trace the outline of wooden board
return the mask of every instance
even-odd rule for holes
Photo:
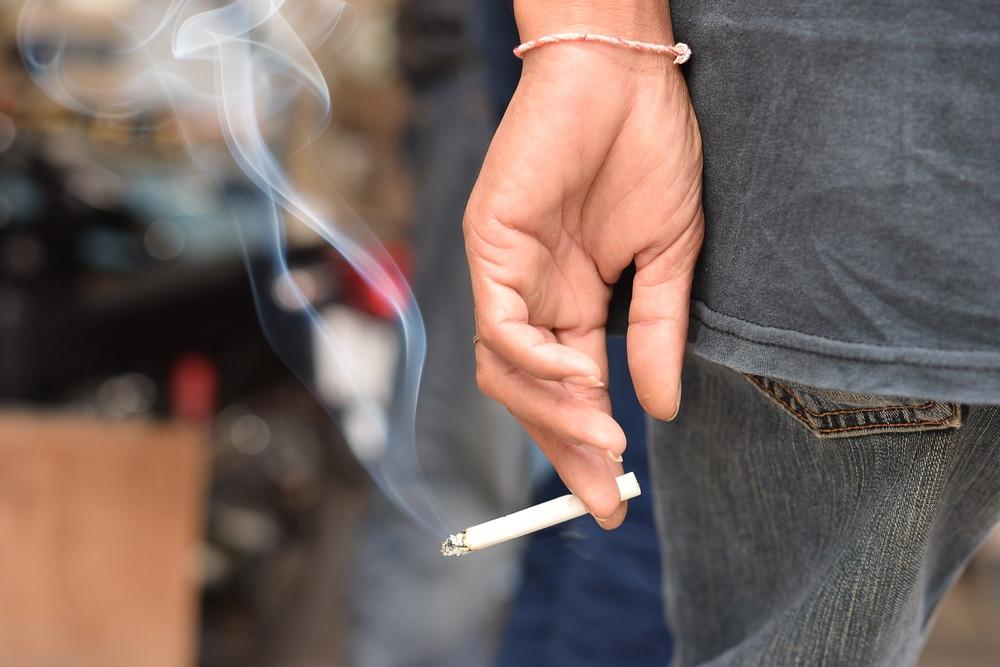
[[[99,667],[174,667],[193,664],[196,598],[195,557],[201,526],[200,510],[204,475],[203,437],[197,429],[130,423],[116,423],[47,414],[0,413],[0,665]]]

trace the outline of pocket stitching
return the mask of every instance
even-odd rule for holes
[[[948,416],[937,420],[913,421],[900,421],[884,423],[855,425],[851,426],[819,428],[814,429],[818,432],[825,433],[867,429],[869,430],[886,428],[936,426],[946,425],[957,416],[957,404],[950,404],[951,412]]]
[[[852,414],[860,412],[876,412],[884,410],[901,410],[905,409],[918,410],[929,409],[936,405],[936,401],[930,400],[922,404],[913,405],[907,404],[870,407],[861,407],[853,409],[846,409],[823,412],[814,412],[804,405],[800,405],[802,410],[811,416],[819,417],[832,416],[844,414]],[[780,387],[789,394],[796,394],[793,390],[785,384],[778,382],[773,383]],[[763,390],[764,387],[758,384]]]
[[[813,413],[803,406],[799,406],[801,411],[795,406],[782,398],[778,397],[754,376],[746,374],[747,379],[764,392],[767,397],[785,407],[789,414],[812,431],[818,433],[831,433],[855,430],[878,430],[887,428],[937,426],[945,425],[957,417],[958,405],[954,403],[949,404],[951,409],[951,414],[943,418],[935,420],[878,422],[880,423],[835,427],[820,427],[808,422],[800,412],[804,412],[812,416],[819,416],[860,412],[864,411],[900,409],[926,409],[935,405],[936,401],[929,401],[922,405],[916,406],[887,406],[876,408],[859,408],[855,410],[845,410],[827,413]],[[774,383],[789,393],[794,394],[788,387],[778,382]]]

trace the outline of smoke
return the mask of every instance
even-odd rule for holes
[[[420,468],[414,441],[414,424],[419,382],[425,351],[425,331],[417,305],[402,274],[371,232],[354,215],[346,214],[335,220],[310,203],[288,176],[268,142],[266,128],[280,124],[290,104],[305,94],[318,106],[322,120],[312,136],[323,131],[331,115],[331,94],[311,50],[332,38],[342,39],[355,19],[344,1],[321,0],[321,16],[295,17],[305,3],[287,3],[283,0],[234,0],[221,6],[204,0],[173,0],[159,11],[148,0],[84,0],[77,3],[82,9],[114,6],[107,23],[119,39],[111,48],[103,77],[86,76],[76,66],[70,25],[53,26],[46,18],[57,7],[64,10],[69,1],[34,0],[23,8],[17,30],[21,56],[35,82],[54,100],[73,111],[106,118],[140,116],[168,104],[173,109],[191,158],[207,175],[222,176],[225,172],[202,146],[205,118],[213,119],[215,133],[223,138],[234,165],[266,200],[267,206],[235,205],[240,211],[255,210],[254,216],[240,215],[236,222],[263,329],[275,350],[320,399],[311,363],[301,361],[301,342],[284,335],[293,318],[307,326],[340,390],[340,405],[328,408],[349,441],[369,449],[372,440],[381,444],[381,456],[363,462],[384,492],[410,517],[439,535],[446,531]],[[327,242],[393,310],[402,342],[393,401],[379,401],[363,388],[355,364],[289,271],[285,238],[288,219],[300,221]],[[309,35],[293,28],[294,19],[308,27]],[[349,210],[339,201],[336,210]]]

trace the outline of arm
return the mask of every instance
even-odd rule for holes
[[[673,38],[668,4],[663,0],[559,0],[555,1],[537,0],[514,0],[515,16],[522,42],[537,38],[547,34],[570,32],[590,32],[652,42],[669,44],[674,42]]]
[[[610,416],[604,329],[612,284],[633,260],[636,264],[628,338],[629,362],[639,399],[650,414],[666,420],[676,415],[692,276],[702,237],[700,138],[681,71],[667,58],[599,45],[570,43],[543,47],[526,54],[521,81],[493,141],[468,205],[464,225],[476,308],[478,381],[483,391],[506,405],[533,437],[573,493],[609,528],[619,525],[625,514],[614,479],[623,469],[615,459],[626,447],[624,433]],[[661,0],[564,0],[557,2],[518,0],[515,9],[522,41],[557,32],[592,32],[662,43],[674,43],[667,6]]]

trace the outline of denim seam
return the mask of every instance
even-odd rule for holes
[[[892,405],[851,409],[846,409],[823,412],[814,412],[804,405],[802,407],[803,411],[811,416],[820,417],[833,416],[847,414],[855,414],[861,412],[876,412],[886,410],[924,410],[929,409],[936,405],[936,401],[928,401],[924,403],[916,405]],[[780,383],[776,383],[790,393],[794,393],[788,386]]]
[[[855,414],[861,412],[877,412],[887,410],[925,410],[933,408],[938,402],[929,400],[919,404],[908,404],[862,407],[821,412],[815,412],[811,410],[804,404],[800,404],[801,410],[814,417],[821,417],[834,416],[848,414]],[[786,384],[778,380],[747,374],[750,376],[764,380],[780,387],[787,393],[794,396],[797,392]]]
[[[812,424],[801,413],[812,414],[803,406],[797,407],[775,394],[755,376],[744,374],[746,378],[756,386],[769,398],[785,408],[788,413],[810,430],[817,433],[835,433],[859,430],[879,430],[906,427],[916,429],[921,427],[946,425],[957,416],[958,404],[950,403],[951,412],[948,416],[935,420],[920,420],[916,421],[898,420],[868,424],[833,427],[822,427]],[[915,406],[885,406],[882,410],[902,409],[913,410]],[[840,411],[844,413],[851,413],[862,412],[869,409],[860,408],[856,410]],[[788,388],[780,383],[775,383],[783,388],[788,392]],[[936,405],[934,401],[929,402]]]

